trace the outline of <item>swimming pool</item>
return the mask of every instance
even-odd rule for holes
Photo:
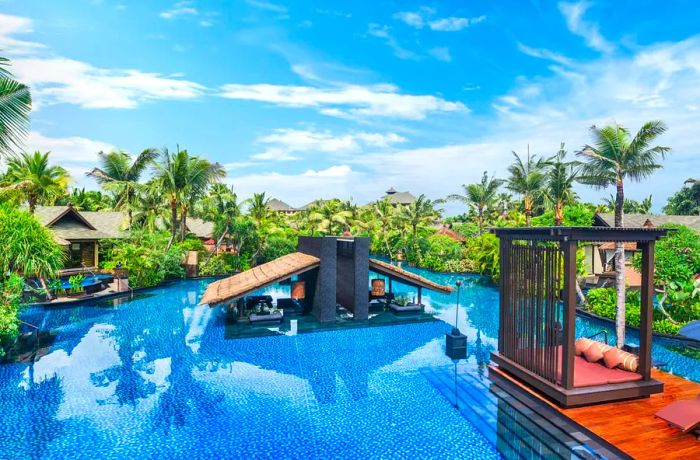
[[[512,410],[496,392],[482,384],[485,364],[496,345],[498,292],[478,277],[468,276],[462,290],[460,328],[469,336],[469,356],[452,388],[448,377],[455,364],[444,355],[444,336],[455,316],[455,295],[426,294],[427,309],[446,321],[366,328],[343,329],[289,336],[281,335],[230,340],[225,337],[225,317],[220,310],[196,305],[208,281],[188,281],[153,290],[130,301],[118,300],[58,309],[31,308],[23,319],[51,332],[52,341],[43,341],[35,357],[22,355],[20,361],[0,365],[0,411],[4,424],[0,445],[0,458],[201,458],[500,458],[499,452],[543,452],[572,445],[562,432],[552,439],[546,427],[533,426],[530,419]],[[668,359],[674,369],[686,368],[690,377],[700,378],[684,358],[660,344],[653,349],[655,358]],[[426,273],[437,281],[451,285],[458,276]],[[455,410],[449,389],[457,399],[479,403]],[[601,326],[579,317],[580,330],[598,330]]]

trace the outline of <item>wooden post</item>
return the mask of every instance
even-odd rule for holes
[[[645,243],[638,243],[641,248],[642,257],[641,276],[641,303],[640,326],[639,371],[645,381],[651,379],[651,359],[652,337],[653,307],[654,289],[654,249],[655,243],[652,241]]]
[[[562,367],[562,386],[566,389],[573,389],[574,377],[575,326],[576,314],[576,284],[577,278],[576,261],[577,241],[567,239],[561,243],[564,264],[563,273],[564,280],[563,317]]]
[[[99,245],[98,241],[95,241],[94,246],[94,265],[96,269],[98,268],[99,264],[99,258],[98,254],[99,250]]]
[[[390,277],[388,277],[389,283],[388,281],[389,289],[389,293],[393,295],[393,291],[392,278]]]
[[[418,305],[422,305],[422,287],[419,286],[417,292],[417,303]]]

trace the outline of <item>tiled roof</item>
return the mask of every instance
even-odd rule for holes
[[[700,232],[700,216],[668,215],[624,214],[623,221],[625,227],[643,227],[649,221],[653,226],[657,227],[666,224],[680,224],[694,229]],[[614,213],[598,213],[595,217],[598,222],[597,224],[610,227],[614,226]]]
[[[127,213],[113,211],[107,212],[71,211],[69,206],[37,206],[34,214],[39,221],[54,232],[57,242],[64,245],[69,242],[65,240],[118,238],[123,236],[123,231],[127,223]]]

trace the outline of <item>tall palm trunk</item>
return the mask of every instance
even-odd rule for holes
[[[531,226],[532,210],[532,199],[529,195],[525,195],[524,200],[524,209],[526,220],[526,226]]]
[[[187,205],[183,205],[181,209],[180,222],[180,229],[179,227],[180,235],[180,242],[184,241],[187,227],[186,222],[188,211],[188,207]]]
[[[563,201],[559,200],[556,203],[554,213],[554,220],[555,226],[561,226],[563,222]]]
[[[171,216],[171,238],[168,247],[168,250],[174,241],[175,241],[178,221],[177,218],[177,202],[175,198],[171,196],[170,200]]]
[[[618,241],[615,245],[616,295],[616,327],[617,347],[622,348],[625,342],[626,310],[625,264],[624,243]],[[615,208],[615,227],[623,227],[623,222],[624,191],[622,178],[618,177],[617,184]]]
[[[483,232],[483,208],[484,207],[480,206],[478,208],[478,228],[479,234],[480,236]]]

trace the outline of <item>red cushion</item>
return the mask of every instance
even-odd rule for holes
[[[598,342],[593,342],[583,353],[583,355],[589,362],[594,363],[599,361],[604,358],[604,353],[612,347]]]
[[[603,357],[606,368],[612,369],[618,367],[622,363],[624,359],[622,355],[620,354],[620,350],[616,348],[612,348],[605,352]]]
[[[586,338],[579,338],[575,343],[575,355],[577,356],[581,356],[585,350],[591,346],[594,342],[593,340]]]

